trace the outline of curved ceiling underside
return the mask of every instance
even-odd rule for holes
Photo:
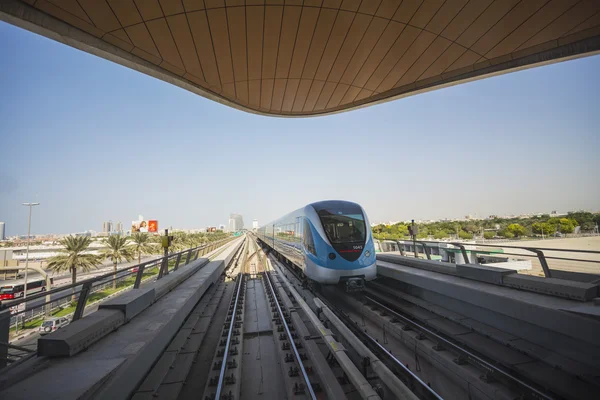
[[[416,93],[445,85],[541,63],[597,52],[600,35],[600,0],[592,0],[261,0],[22,0],[36,10],[98,39],[108,46],[91,45],[116,54],[115,61],[120,62],[119,54],[125,53],[130,60],[125,64],[151,65],[158,74],[151,74],[213,99],[247,111],[273,115],[315,115],[341,111]]]

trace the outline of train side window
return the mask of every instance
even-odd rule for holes
[[[303,239],[305,250],[314,255],[316,255],[316,251],[312,234],[308,221],[305,218],[304,222],[303,231]]]

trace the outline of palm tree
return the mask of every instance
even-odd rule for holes
[[[177,232],[172,235],[173,239],[170,246],[169,247],[169,253],[176,253],[188,248],[188,243],[187,234],[183,232]]]
[[[123,260],[130,261],[134,258],[134,254],[131,248],[127,243],[127,237],[123,236],[116,235],[112,235],[102,241],[107,247],[103,250],[103,254],[105,258],[110,258],[113,263],[114,278],[113,283],[113,289],[116,289],[116,282],[117,264]]]
[[[75,284],[77,280],[77,269],[79,268],[84,271],[88,271],[98,266],[102,260],[101,256],[94,254],[88,253],[89,246],[92,241],[90,237],[80,236],[82,237],[67,236],[58,242],[65,248],[60,250],[60,254],[52,257],[48,261],[47,268],[54,271],[58,271],[67,270],[71,272],[72,276],[72,284]],[[73,288],[73,302],[75,299],[75,288]]]
[[[131,239],[133,243],[131,247],[134,252],[138,254],[138,264],[141,263],[141,254],[148,254],[153,253],[156,247],[155,243],[153,243],[151,238],[149,234],[136,232],[132,235]]]

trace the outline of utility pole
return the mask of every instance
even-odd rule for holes
[[[41,203],[21,203],[25,206],[29,207],[28,230],[27,242],[26,253],[25,278],[24,287],[24,298],[27,299],[28,274],[29,251],[30,246],[31,236],[31,225],[32,207],[39,205]],[[23,326],[25,319],[23,316]],[[26,308],[26,302],[25,304],[25,310]]]
[[[165,228],[165,235],[162,237],[161,244],[164,250],[164,257],[159,271],[158,278],[159,279],[163,277],[163,275],[168,275],[168,262],[169,246],[171,245],[172,241],[172,237],[168,235],[169,230]]]
[[[411,220],[411,224],[409,227],[409,233],[411,236],[413,241],[413,245],[414,253],[415,258],[418,258],[418,253],[416,243],[416,237],[418,233],[418,228],[419,227],[415,226],[414,220],[415,219]]]

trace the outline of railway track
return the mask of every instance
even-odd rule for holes
[[[520,398],[531,399],[556,399],[560,398],[589,399],[595,398],[599,385],[587,376],[577,376],[582,367],[572,365],[573,371],[549,367],[541,357],[545,356],[543,351],[526,353],[510,347],[498,340],[500,332],[489,336],[490,331],[478,326],[473,329],[469,324],[465,325],[461,321],[471,321],[465,317],[457,314],[449,315],[440,307],[435,306],[404,293],[390,283],[373,281],[369,283],[361,300],[371,314],[377,314],[380,322],[387,325],[397,334],[398,330],[415,332],[423,344],[433,344],[432,347],[451,355],[456,366],[476,368],[480,374],[478,380],[491,383],[497,382],[514,391]]]
[[[453,341],[442,333],[427,328],[425,323],[420,323],[417,314],[406,317],[399,313],[388,303],[384,303],[376,287],[372,286],[367,296],[352,295],[345,293],[338,289],[325,288],[321,293],[310,291],[311,295],[320,300],[358,339],[420,398],[430,399],[451,398],[478,398],[487,399],[498,398],[549,399],[558,398],[542,388],[501,367],[495,361]],[[300,287],[299,278],[294,270],[285,268],[284,263],[277,263],[283,274],[292,275],[296,281],[296,286]],[[306,295],[307,289],[302,289]]]
[[[250,241],[246,241],[239,252],[235,255],[218,283],[209,289],[188,317],[162,356],[149,372],[132,398],[136,400],[153,398],[208,399],[244,400],[278,398],[310,399],[345,398],[345,393],[334,376],[333,382],[325,383],[321,377],[324,368],[313,365],[317,361],[326,366],[327,362],[315,343],[307,343],[305,336],[313,335],[298,316],[293,314],[293,306],[275,272],[265,270],[261,251]]]
[[[492,360],[460,344],[419,320],[418,313],[407,315],[404,309],[397,308],[388,293],[374,285],[368,286],[365,294],[348,294],[336,287],[326,287],[317,293],[305,287],[296,273],[270,255],[266,254],[249,238],[233,258],[220,281],[207,292],[182,326],[163,356],[153,368],[133,398],[139,400],[149,396],[188,399],[218,400],[291,399],[440,399],[553,399],[548,393],[504,369]]]
[[[470,364],[480,368],[482,372],[481,379],[487,381],[501,380],[507,385],[515,388],[522,393],[524,398],[531,398],[549,400],[554,398],[542,389],[531,384],[525,381],[520,377],[496,364],[495,361],[477,354],[471,350],[457,343],[446,335],[435,331],[428,327],[417,319],[404,315],[387,299],[377,294],[373,291],[369,291],[369,294],[362,297],[366,304],[370,304],[374,306],[392,320],[394,324],[401,324],[404,331],[415,330],[422,341],[426,337],[433,342],[438,343],[434,346],[439,351],[452,351],[455,355],[454,362],[458,365]]]

